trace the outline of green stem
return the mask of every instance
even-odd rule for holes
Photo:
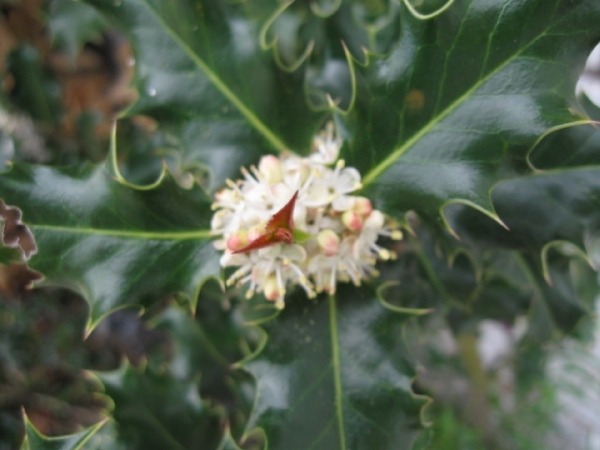
[[[489,416],[489,408],[487,398],[487,377],[483,368],[481,362],[476,346],[476,337],[473,333],[461,332],[457,338],[460,351],[460,355],[465,369],[470,382],[470,394],[466,404],[468,417],[479,429],[486,430],[490,427]]]

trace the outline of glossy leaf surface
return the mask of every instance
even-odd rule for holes
[[[576,120],[567,107],[573,102],[575,81],[581,72],[591,45],[600,40],[596,24],[600,14],[600,5],[594,1],[571,1],[521,0],[508,3],[466,0],[456,2],[443,13],[428,21],[418,21],[405,11],[401,16],[402,35],[396,49],[386,57],[373,57],[366,67],[356,66],[357,87],[355,103],[347,115],[341,115],[349,141],[344,153],[347,162],[363,171],[366,190],[386,212],[396,214],[413,209],[434,219],[445,205],[454,202],[467,203],[496,218],[496,214],[488,193],[495,183],[523,169],[519,163],[541,134],[552,127]]]
[[[274,320],[263,326],[269,337],[265,346],[259,354],[244,365],[256,378],[257,387],[256,402],[249,424],[250,428],[259,426],[265,431],[269,449],[326,449],[349,448],[410,449],[420,427],[420,410],[427,400],[418,397],[410,390],[414,374],[409,351],[403,346],[401,337],[403,316],[377,300],[374,292],[368,289],[355,289],[344,286],[334,298],[319,297],[316,302],[308,302],[299,295],[288,299],[285,310]]]
[[[192,380],[175,380],[167,374],[158,374],[148,370],[141,372],[129,366],[125,366],[117,372],[100,374],[100,378],[106,389],[106,393],[115,401],[114,418],[120,424],[119,439],[126,444],[128,448],[171,448],[175,449],[216,448],[219,442],[218,417],[200,397],[196,382]]]
[[[4,200],[10,205],[19,205],[23,214],[23,219],[34,234],[39,251],[30,259],[30,266],[46,277],[45,283],[69,287],[83,295],[90,304],[92,326],[105,315],[116,309],[133,304],[151,304],[174,292],[183,292],[193,303],[204,279],[219,272],[215,251],[209,239],[210,200],[199,188],[184,190],[168,177],[155,189],[134,189],[114,179],[104,167],[85,166],[60,169],[38,166],[14,165],[11,170],[0,177],[0,191]]]
[[[288,74],[280,71],[260,48],[258,40],[259,29],[247,5],[216,1],[205,2],[145,0],[107,2],[91,0],[87,2],[120,25],[130,37],[136,56],[136,83],[140,97],[128,114],[143,114],[155,118],[171,136],[179,153],[179,170],[194,165],[206,166],[213,174],[212,188],[221,186],[226,177],[239,177],[239,166],[253,163],[261,154],[285,151],[290,148],[305,153],[312,133],[317,129],[322,114],[313,113],[306,103],[302,87],[302,74]]]
[[[149,362],[146,372],[124,365],[121,371],[101,375],[116,407],[113,415],[131,448],[159,448],[236,447],[225,431],[230,426],[235,437],[260,427],[269,450],[410,449],[422,436],[421,410],[426,401],[411,391],[416,361],[401,336],[406,315],[393,308],[436,308],[456,331],[470,328],[484,317],[510,322],[529,311],[533,340],[541,346],[559,332],[570,331],[588,311],[574,281],[572,256],[583,257],[597,266],[597,151],[594,134],[584,146],[575,134],[565,133],[560,143],[543,140],[532,153],[531,148],[546,131],[579,120],[572,112],[575,84],[589,50],[600,38],[600,3],[596,0],[469,0],[385,3],[380,9],[374,3],[330,1],[276,5],[270,2],[226,2],[214,0],[86,0],[110,22],[118,25],[132,41],[138,101],[125,114],[142,115],[151,123],[142,158],[119,160],[115,151],[104,168],[84,164],[63,169],[15,164],[0,176],[0,199],[20,210],[39,247],[29,266],[45,275],[45,284],[67,286],[84,295],[91,308],[91,326],[115,309],[134,304],[152,307],[182,292],[198,316],[191,319],[184,308],[174,307],[154,318],[154,325],[173,337],[174,357]],[[327,112],[314,110],[313,99],[322,109],[328,100],[343,141],[342,157],[363,174],[363,193],[393,218],[410,223],[409,210],[425,225],[414,227],[415,234],[396,245],[399,259],[381,266],[382,280],[401,281],[382,290],[389,304],[377,299],[378,279],[359,288],[340,284],[336,296],[312,302],[299,292],[289,294],[284,312],[263,324],[267,338],[240,325],[248,306],[231,300],[238,292],[223,293],[211,282],[216,303],[195,305],[205,279],[221,275],[217,253],[210,242],[211,198],[193,182],[182,187],[183,174],[211,171],[208,192],[221,187],[226,178],[238,178],[240,165],[256,164],[262,155],[293,150],[306,155],[313,135],[322,125]],[[167,153],[172,175],[151,186],[133,186],[119,175],[116,163],[130,167],[122,173],[152,173]],[[227,414],[215,415],[204,400],[225,391],[238,400]],[[253,411],[245,403],[251,390],[231,365],[240,359],[257,380]],[[314,53],[291,71],[278,58],[296,63],[310,41],[316,42]],[[35,84],[18,86],[19,102],[34,102]],[[27,65],[27,53],[20,52],[19,67],[38,73],[39,63]],[[261,31],[268,40],[280,36],[281,46],[261,45]],[[250,303],[273,315],[270,303]],[[55,119],[40,108],[36,117]],[[2,252],[2,262],[15,254]]]

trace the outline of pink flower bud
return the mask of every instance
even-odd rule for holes
[[[359,232],[363,227],[363,220],[361,216],[353,210],[349,210],[342,214],[342,221],[347,228],[352,231]]]
[[[271,301],[275,301],[282,297],[285,293],[281,291],[276,278],[273,274],[267,278],[264,284],[264,294],[267,299]]]
[[[234,252],[242,248],[248,244],[248,233],[242,230],[231,235],[228,239],[226,244],[228,251]]]
[[[263,226],[254,226],[248,230],[247,233],[247,242],[251,242],[255,240],[260,236],[263,234],[264,228]]]
[[[329,229],[324,230],[320,231],[317,237],[317,241],[319,246],[323,251],[326,256],[332,256],[338,253],[340,244],[340,238],[334,231]]]
[[[269,184],[275,184],[281,182],[284,174],[282,165],[280,159],[273,155],[267,155],[262,157],[259,163],[258,169],[260,173]]]
[[[378,230],[382,228],[383,228],[385,221],[385,216],[378,210],[374,210],[369,216],[366,220],[365,224],[368,228]]]
[[[371,201],[365,197],[359,196],[355,197],[354,211],[364,218],[368,217],[372,213],[373,207]]]

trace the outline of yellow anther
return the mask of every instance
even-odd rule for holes
[[[399,230],[393,230],[391,234],[391,238],[394,240],[401,240],[403,237],[403,233]]]
[[[382,249],[379,251],[379,255],[381,259],[385,260],[389,260],[391,257],[391,256],[390,252],[386,249]]]

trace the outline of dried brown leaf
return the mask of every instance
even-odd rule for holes
[[[24,261],[28,260],[31,256],[37,252],[37,246],[33,235],[27,226],[21,222],[22,212],[16,207],[6,205],[0,198],[0,221],[1,225],[0,242],[10,248],[18,248],[21,252],[22,257]]]

